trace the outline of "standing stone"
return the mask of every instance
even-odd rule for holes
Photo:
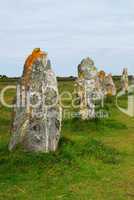
[[[105,78],[105,87],[106,95],[109,96],[115,96],[116,94],[116,89],[112,76],[111,72],[110,74],[108,74]]]
[[[121,86],[123,91],[127,92],[128,90],[128,70],[129,69],[125,68],[124,67],[121,79]]]
[[[106,73],[105,72],[101,70],[102,71],[99,71],[97,75],[97,79],[96,83],[97,85],[97,89],[102,98],[104,98],[105,94],[105,81]]]
[[[95,117],[95,109],[94,98],[96,98],[96,86],[97,70],[95,66],[94,67],[94,62],[89,58],[87,58],[82,60],[78,67],[78,78],[76,82],[77,82],[78,88],[78,94],[80,101],[80,115],[83,120],[88,119],[96,118]]]
[[[59,104],[59,97],[56,77],[54,73],[51,68],[51,64],[47,57],[47,53],[43,52],[38,48],[33,50],[32,54],[28,57],[25,63],[23,75],[17,87],[16,105],[14,109],[13,125],[11,138],[9,146],[9,150],[13,150],[16,146],[20,144],[25,150],[39,152],[45,152],[56,151],[60,137],[61,121],[61,108]]]
[[[98,74],[97,79],[97,90],[98,90],[100,94],[103,98],[107,96],[112,96],[116,95],[116,88],[113,80],[112,75],[111,73],[107,75],[104,71],[100,71]]]

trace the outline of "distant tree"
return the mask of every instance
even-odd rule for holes
[[[2,78],[4,79],[6,79],[9,78],[5,75],[4,74]]]
[[[6,79],[9,78],[5,75],[0,75],[0,79]]]

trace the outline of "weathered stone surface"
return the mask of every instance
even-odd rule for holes
[[[121,86],[123,91],[127,92],[128,90],[128,70],[129,69],[125,68],[124,67],[121,79]]]
[[[105,81],[106,73],[105,72],[101,70],[101,72],[100,70],[97,74],[97,78],[96,83],[97,90],[101,97],[104,97],[105,95]]]
[[[55,151],[57,148],[60,136],[61,120],[61,108],[59,104],[59,97],[56,77],[54,73],[51,68],[51,64],[47,57],[47,53],[43,52],[37,47],[32,53],[25,62],[23,75],[17,88],[16,106],[14,110],[13,126],[11,138],[9,146],[9,150],[13,150],[20,143],[24,148],[24,149],[29,151],[44,152]]]
[[[76,82],[77,82],[78,88],[78,94],[80,101],[80,115],[83,120],[88,119],[95,118],[95,111],[94,98],[95,98],[97,93],[96,86],[97,70],[95,66],[94,67],[94,63],[90,58],[86,58],[85,60],[84,58],[78,67],[78,78]]]
[[[115,96],[116,94],[116,87],[113,80],[112,75],[111,73],[109,74],[105,77],[105,87],[106,95],[109,96]]]
[[[78,67],[78,78],[76,81],[77,88],[77,92],[80,102],[80,115],[82,119],[87,119],[94,118],[98,115],[97,114],[95,107],[95,103],[97,99],[98,104],[101,104],[98,106],[103,106],[104,100],[107,96],[112,96],[116,95],[116,88],[112,78],[112,74],[105,75],[107,74],[103,71],[97,72],[97,68],[94,66],[94,62],[89,58],[87,58],[82,60]]]
[[[112,75],[111,73],[107,75],[104,71],[100,71],[98,74],[97,79],[97,90],[98,90],[100,95],[103,97],[109,96],[113,96],[116,95],[116,88],[113,80]]]

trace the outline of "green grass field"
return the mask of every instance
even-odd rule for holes
[[[109,119],[86,121],[82,121],[79,119],[64,119],[62,125],[61,138],[59,148],[56,153],[47,154],[29,153],[24,152],[20,149],[11,153],[8,150],[8,144],[10,136],[11,116],[11,109],[0,106],[0,200],[133,200],[134,198],[134,118],[131,118],[119,111],[116,107],[113,98],[112,101],[107,101],[106,105],[106,109],[109,115]],[[73,91],[73,82],[66,81],[61,81],[59,84],[59,88],[60,92],[65,91]],[[10,102],[12,101],[15,95],[15,91],[11,90],[6,95],[6,99]],[[12,84],[11,82],[0,82],[0,91],[4,86]]]

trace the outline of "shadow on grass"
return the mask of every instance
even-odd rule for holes
[[[84,145],[84,147],[81,152],[83,156],[84,155],[89,156],[89,157],[93,157],[97,160],[103,160],[101,161],[107,164],[119,164],[121,161],[121,157],[122,157],[121,153],[120,153],[115,149],[102,143],[103,142],[93,139],[92,139]]]
[[[69,160],[73,159],[77,159],[77,157],[81,157],[79,158],[84,159],[82,158],[87,159],[94,158],[97,160],[103,160],[101,161],[107,164],[119,164],[121,161],[122,154],[120,153],[115,149],[102,143],[102,142],[95,139],[89,139],[89,141],[79,144],[74,143],[71,141],[67,140],[64,138],[62,138],[62,142],[61,140],[59,155],[61,155],[63,160],[65,159],[65,158]]]
[[[64,131],[68,130],[70,132],[74,134],[89,134],[93,132],[93,131],[97,131],[96,135],[97,134],[102,133],[104,134],[107,134],[112,131],[115,130],[123,129],[127,129],[127,125],[118,121],[110,119],[103,119],[101,120],[97,119],[84,121],[80,119],[76,118],[75,118],[71,120],[67,120],[63,122],[63,129]]]

